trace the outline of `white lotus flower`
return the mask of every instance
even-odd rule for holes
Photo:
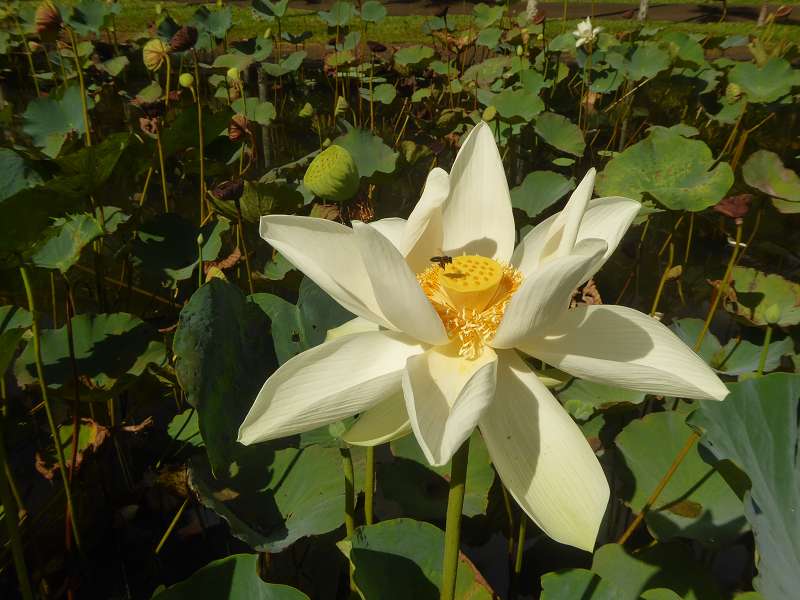
[[[327,220],[295,216],[262,216],[260,235],[357,318],[332,332],[328,341],[287,361],[267,380],[241,426],[238,441],[248,444],[295,434],[361,414],[343,438],[351,444],[374,445],[413,432],[431,465],[444,465],[478,425],[502,481],[526,513],[553,539],[587,550],[592,549],[610,494],[603,470],[579,428],[524,360],[530,355],[580,378],[648,392],[695,398],[723,398],[728,391],[709,367],[661,323],[628,307],[603,305],[568,308],[573,290],[590,278],[610,256],[640,208],[638,202],[617,196],[590,200],[595,172],[590,170],[560,213],[540,223],[514,250],[515,230],[509,192],[500,156],[489,127],[482,122],[466,137],[449,175],[439,167],[430,172],[421,198],[408,220],[393,218],[349,227]],[[452,263],[442,265],[430,262],[436,256],[452,256]]]
[[[576,49],[584,45],[590,45],[596,40],[597,36],[602,29],[603,28],[592,26],[590,18],[588,16],[585,20],[577,23],[577,29],[572,33],[576,38]]]

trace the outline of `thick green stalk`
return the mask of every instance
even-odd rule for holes
[[[518,579],[522,569],[522,563],[528,519],[524,512],[521,516],[518,532],[516,551],[514,565],[514,571],[515,579]]]
[[[467,439],[452,457],[445,531],[444,550],[442,569],[442,582],[440,590],[440,600],[454,600],[460,541],[460,529],[465,489],[469,450],[469,439]]]
[[[31,75],[34,85],[36,93],[36,97],[38,98],[40,94],[40,90],[31,51],[26,37],[16,16],[14,18],[18,34],[22,39],[25,50]]]
[[[772,335],[773,331],[773,326],[768,324],[765,332],[763,345],[759,360],[757,371],[758,375],[763,375],[764,370],[767,358]]]
[[[345,484],[345,513],[344,520],[348,539],[353,535],[355,527],[355,499],[354,470],[351,452],[349,446],[344,446],[340,448]]]
[[[158,555],[169,537],[188,504],[190,498],[188,496],[179,508],[154,550],[154,554]]]
[[[195,50],[193,49],[194,68],[196,91],[195,99],[197,107],[198,119],[198,139],[199,145],[198,149],[199,155],[200,187],[199,195],[200,203],[200,220],[202,224],[204,216],[204,209],[206,201],[205,192],[204,139],[202,109],[202,101],[200,93],[201,86],[200,81],[198,57]]]
[[[68,509],[72,517],[72,528],[76,547],[79,551],[81,547],[79,532],[76,521],[76,514],[74,510],[63,449],[61,445],[51,406],[49,400],[46,382],[44,378],[44,369],[42,360],[40,335],[34,297],[27,267],[22,265],[20,271],[27,297],[28,309],[31,314],[32,322],[33,345],[36,368],[41,394],[58,461],[61,478],[63,485]]]
[[[88,110],[88,105],[86,99],[86,91],[83,71],[78,54],[77,43],[73,29],[68,28],[72,48],[78,77],[81,96],[82,110],[83,118],[85,129],[85,143],[87,147],[92,145],[91,134],[90,130],[91,128]]]
[[[368,446],[366,450],[365,481],[364,479],[365,506],[364,504],[365,521],[366,525],[372,525],[374,521],[374,496],[375,478],[374,447]]]
[[[156,134],[157,151],[159,160],[159,166],[161,181],[163,199],[165,212],[169,212],[169,207],[166,183],[165,162],[162,144],[160,134],[160,122]]]

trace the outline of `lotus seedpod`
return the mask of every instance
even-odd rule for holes
[[[780,321],[781,317],[781,310],[779,305],[772,303],[766,310],[764,314],[765,321],[770,325],[775,325]]]
[[[191,49],[196,44],[198,37],[198,32],[196,28],[189,26],[183,26],[174,34],[170,40],[170,47],[172,51],[181,52]]]
[[[181,87],[188,88],[192,88],[194,83],[194,77],[189,73],[182,73],[179,78],[179,83]]]
[[[236,114],[231,119],[228,129],[228,139],[234,142],[238,141],[246,135],[250,133],[249,128],[249,121],[243,114]]]
[[[221,183],[213,189],[212,193],[217,199],[227,201],[238,201],[242,196],[244,189],[244,184],[243,180],[233,181],[228,180]]]
[[[159,38],[153,38],[146,43],[143,48],[143,61],[146,68],[151,71],[155,71],[161,68],[167,56],[168,49]]]
[[[47,0],[37,7],[35,14],[35,20],[36,30],[38,34],[55,33],[60,29],[62,22],[62,17],[58,8],[49,0]]]
[[[304,185],[316,195],[322,198],[338,202],[342,202],[354,196],[358,189],[359,183],[359,175],[357,167],[353,158],[349,151],[339,145],[332,145],[316,156],[309,166],[303,179]]]

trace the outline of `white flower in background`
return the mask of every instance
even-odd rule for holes
[[[608,259],[639,210],[639,203],[619,196],[591,200],[595,171],[590,170],[560,213],[540,223],[514,250],[515,230],[509,192],[500,156],[489,127],[482,122],[466,137],[449,175],[438,167],[429,174],[422,196],[408,220],[390,218],[367,224],[355,221],[352,229],[329,220],[295,216],[262,216],[260,227],[262,237],[357,318],[333,331],[328,341],[287,361],[267,380],[241,426],[238,441],[249,444],[304,432],[360,413],[359,418],[343,437],[350,444],[373,445],[413,432],[431,465],[444,465],[478,425],[502,481],[528,515],[553,539],[591,551],[610,495],[602,468],[579,428],[525,362],[530,355],[580,378],[647,392],[693,398],[723,398],[728,391],[711,369],[660,322],[624,306],[594,305],[568,309],[573,290],[588,280]]]
[[[578,22],[577,28],[573,33],[576,38],[576,49],[584,45],[590,45],[596,41],[597,36],[603,29],[599,27],[592,27],[591,21],[589,17],[588,17],[583,21]]]

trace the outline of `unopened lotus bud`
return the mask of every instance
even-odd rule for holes
[[[232,118],[229,124],[228,131],[228,139],[234,142],[241,140],[244,136],[249,134],[249,121],[243,114],[235,114]]]
[[[339,96],[336,105],[334,113],[335,116],[338,116],[346,112],[349,108],[349,104],[343,96]]]
[[[263,37],[268,40],[271,36],[272,32],[271,33],[271,28],[267,28],[264,33]]]
[[[232,67],[227,70],[226,75],[227,79],[234,82],[239,81],[240,77],[239,71],[236,67]]]
[[[58,8],[50,0],[46,0],[36,8],[35,19],[36,30],[38,34],[55,33],[60,29],[62,22],[62,17]]]
[[[238,201],[242,196],[244,189],[244,182],[240,180],[238,181],[226,181],[221,183],[214,188],[212,193],[216,199],[228,201]]]
[[[778,323],[781,317],[781,310],[778,304],[771,304],[764,313],[764,318],[769,325],[774,325]]]
[[[168,50],[162,41],[158,38],[153,38],[146,43],[143,48],[143,61],[146,68],[151,71],[156,71],[160,69],[166,59]]]
[[[297,115],[302,118],[309,118],[314,116],[315,112],[314,107],[308,102],[306,102]]]
[[[733,102],[737,100],[741,97],[742,93],[742,89],[738,84],[734,83],[729,83],[726,87],[725,94],[726,98],[729,102]]]
[[[179,77],[179,83],[181,87],[188,88],[192,88],[194,83],[194,78],[192,74],[188,73],[182,73]]]
[[[516,52],[517,56],[521,57],[524,53],[524,49],[523,46],[519,45],[516,48]]]
[[[205,242],[204,237],[202,233],[199,233],[196,238],[197,245],[200,246]]]
[[[342,202],[349,199],[355,195],[359,186],[359,176],[357,167],[351,154],[343,147],[336,145],[332,145],[316,156],[307,169],[303,181],[305,186],[316,195],[322,198],[338,202]]]
[[[482,115],[482,120],[486,122],[490,122],[495,118],[497,114],[497,110],[494,105],[490,105],[485,108]]]
[[[191,49],[197,41],[198,36],[198,32],[196,28],[189,26],[183,26],[174,34],[170,40],[170,47],[172,51],[181,52]]]

